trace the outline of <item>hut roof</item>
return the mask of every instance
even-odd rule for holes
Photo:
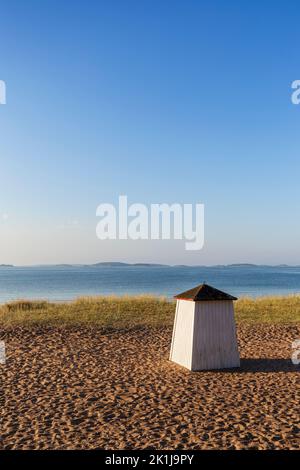
[[[237,298],[215,288],[204,283],[177,295],[173,298],[180,299],[198,301],[212,301],[221,300],[219,301],[226,300],[237,300]]]

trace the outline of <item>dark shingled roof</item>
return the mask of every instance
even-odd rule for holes
[[[179,299],[191,300],[195,301],[226,300],[237,300],[237,298],[219,290],[206,284],[201,284],[189,290],[174,296],[174,298]]]

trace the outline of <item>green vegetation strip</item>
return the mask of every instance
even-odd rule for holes
[[[32,325],[96,325],[105,329],[125,329],[145,326],[150,327],[169,326],[173,324],[175,309],[175,302],[162,298],[147,296],[132,297],[125,296],[123,297],[94,297],[80,298],[68,303],[54,303],[43,301],[32,301],[22,300],[8,303],[0,306],[0,326],[7,326],[22,325],[27,326]],[[291,323],[300,322],[300,295],[284,297],[266,297],[255,299],[243,298],[234,303],[237,322],[258,323]]]

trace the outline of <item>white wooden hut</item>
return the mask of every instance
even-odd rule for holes
[[[183,366],[192,371],[240,367],[240,360],[236,335],[233,301],[238,299],[206,284],[202,284],[198,286],[175,296],[177,300],[170,356],[170,360]]]

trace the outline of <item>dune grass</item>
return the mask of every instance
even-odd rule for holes
[[[135,297],[126,296],[122,297],[85,297],[66,303],[54,303],[43,301],[33,301],[23,300],[6,303],[0,307],[0,326],[24,325],[28,326],[41,325],[96,325],[105,329],[126,329],[145,326],[150,327],[169,326],[173,324],[175,309],[175,302],[162,298],[151,296],[141,296]],[[236,320],[240,322],[255,323],[290,323],[300,322],[300,294],[299,296],[277,297],[265,297],[257,299],[242,298],[235,303]]]
[[[0,325],[31,325],[35,324],[54,325],[77,325],[75,324],[95,325],[108,329],[126,329],[136,327],[147,326],[152,327],[172,324],[174,312],[174,303],[158,297],[146,296],[131,297],[127,296],[121,297],[115,297],[83,297],[67,303],[55,303],[23,300],[8,303],[0,307]]]
[[[256,299],[242,298],[235,302],[235,310],[237,321],[244,321],[254,323],[300,323],[300,295],[291,295],[289,296],[273,296],[261,297]]]

